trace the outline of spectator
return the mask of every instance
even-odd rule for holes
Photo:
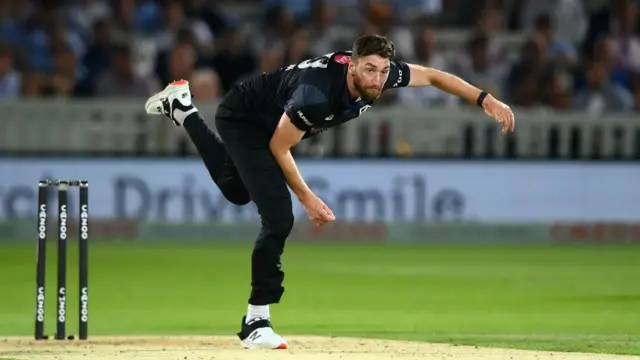
[[[520,60],[512,67],[507,80],[507,92],[504,94],[511,97],[510,101],[513,105],[527,107],[534,107],[540,105],[540,97],[542,79],[547,78],[552,70],[551,66],[547,60],[547,44],[544,38],[539,35],[534,35],[527,40],[524,45]]]
[[[479,12],[477,17],[474,23],[473,30],[484,33],[488,35],[493,35],[499,32],[503,29],[503,17],[500,11],[493,7],[487,6]]]
[[[87,96],[93,95],[93,91],[98,75],[109,68],[111,47],[111,25],[105,18],[97,21],[93,24],[93,32],[91,41],[84,56],[81,61],[82,66],[84,69],[84,75],[81,79],[82,85],[78,95]]]
[[[491,61],[489,50],[490,42],[488,36],[482,33],[475,33],[468,42],[466,47],[467,51],[467,56],[462,58],[458,65],[457,74],[470,83],[486,90],[497,97],[503,98],[504,68],[498,63]]]
[[[615,45],[611,36],[601,35],[596,41],[594,46],[587,58],[587,65],[591,59],[604,66],[609,83],[625,88],[630,91],[632,87],[630,77],[630,72],[620,66],[619,56]],[[575,75],[574,81],[576,92],[583,90],[587,85],[588,70],[584,67],[577,71]]]
[[[492,64],[496,66],[503,66],[503,67],[511,65],[513,54],[518,52],[514,50],[510,53],[505,49],[505,45],[501,40],[499,35],[501,34],[503,27],[503,22],[501,14],[499,11],[491,7],[486,7],[477,14],[472,30],[474,34],[483,34],[486,36],[488,43],[488,55]],[[464,45],[460,43],[461,47]]]
[[[616,31],[617,23],[623,8],[631,1],[629,0],[611,0],[607,1],[604,1],[590,14],[587,31],[582,41],[582,52],[585,57],[592,52],[595,41],[603,35],[612,34]]]
[[[184,27],[178,31],[173,47],[177,47],[183,45],[187,45],[196,51],[198,65],[210,65],[211,59],[199,52],[198,43],[190,28]],[[156,53],[154,62],[155,72],[159,79],[164,83],[169,77],[169,60],[172,48],[161,50]]]
[[[296,29],[296,24],[294,16],[290,9],[284,5],[280,4],[272,6],[267,9],[262,26],[258,29],[254,29],[255,35],[251,37],[250,49],[252,53],[259,53],[268,47],[281,45]],[[237,29],[237,24],[231,28]]]
[[[326,0],[315,0],[313,4],[312,16],[311,21],[307,28],[309,36],[313,40],[310,51],[312,56],[317,57],[341,49],[346,50],[350,49],[352,41],[355,35],[353,30],[337,24],[333,21],[337,9],[334,4],[328,4]]]
[[[588,20],[585,12],[583,0],[524,0],[524,5],[521,12],[521,29],[527,31],[535,28],[538,16],[544,13],[552,14],[551,23],[555,24],[554,38],[561,43],[566,44],[577,44],[582,41],[587,30]]]
[[[307,32],[302,28],[298,28],[286,42],[284,57],[285,64],[294,64],[313,57],[314,56],[310,53],[310,49],[309,38]]]
[[[572,97],[570,80],[570,76],[563,72],[559,71],[553,71],[548,73],[541,79],[540,104],[549,108],[561,110],[570,109],[572,105]]]
[[[191,76],[196,66],[197,54],[192,46],[188,44],[177,44],[172,50],[170,54],[167,75],[166,77],[162,79],[162,83],[166,84],[175,80],[184,79],[189,79]]]
[[[429,27],[423,27],[414,40],[414,47],[413,52],[416,56],[411,60],[418,64],[442,70],[447,71],[447,65],[444,57],[436,53],[435,48],[435,42],[433,30]],[[457,102],[456,98],[449,95],[433,87],[406,87],[397,90],[398,101],[404,104],[422,104],[426,105],[441,104],[453,105]]]
[[[76,93],[78,80],[82,75],[82,69],[78,67],[78,59],[76,54],[71,47],[66,42],[62,41],[53,46],[53,68],[51,74],[45,74],[42,78],[41,89],[41,93],[46,96],[63,97],[73,97]]]
[[[20,94],[22,83],[22,75],[16,71],[13,66],[13,56],[8,46],[4,45],[0,45],[0,98],[6,99],[7,98],[14,98],[19,96]]]
[[[539,35],[534,35],[525,42],[520,60],[513,66],[508,77],[507,84],[507,91],[506,95],[510,96],[510,103],[517,106],[528,107],[534,107],[540,105],[541,79],[548,77],[552,69],[547,60],[547,44],[544,38]]]
[[[286,65],[283,60],[284,55],[282,49],[279,47],[272,48],[266,49],[257,57],[258,61],[258,66],[253,72],[249,73],[242,77],[237,80],[236,83],[246,81],[252,78],[265,72],[269,72],[275,70],[284,65]]]
[[[190,29],[197,43],[199,51],[206,54],[210,54],[213,52],[214,40],[213,34],[205,22],[201,20],[187,17],[181,0],[165,0],[163,6],[163,12],[165,20],[165,28],[157,37],[158,49],[165,50],[170,48],[174,45],[176,36],[179,30],[185,27]]]
[[[99,0],[78,0],[65,8],[65,21],[70,25],[69,28],[80,36],[84,42],[90,42],[94,28],[94,24],[98,21],[107,18],[112,15],[112,10],[108,2]]]
[[[512,0],[509,6],[495,0],[460,1],[455,4],[440,0],[307,0],[303,1],[277,0],[262,1],[266,14],[254,13],[265,18],[263,26],[248,33],[250,17],[233,17],[209,0],[76,0],[69,2],[41,2],[23,0],[16,2],[0,2],[0,36],[8,46],[0,50],[0,64],[11,64],[2,75],[2,96],[61,94],[68,96],[88,96],[134,94],[148,95],[149,89],[179,78],[190,78],[196,68],[208,68],[217,73],[223,94],[235,83],[263,72],[335,51],[349,49],[352,41],[360,32],[385,34],[395,41],[398,58],[453,72],[470,82],[500,96],[512,96],[512,105],[566,108],[573,93],[583,96],[593,90],[596,69],[605,68],[603,87],[623,88],[634,97],[639,87],[631,80],[640,70],[640,42],[637,25],[637,4],[630,0],[600,1],[604,5],[593,19],[606,20],[601,24],[591,24],[590,37],[597,29],[600,35],[592,38],[590,51],[584,55],[575,51],[585,29],[585,9],[597,7],[577,0]],[[455,105],[460,101],[433,88],[406,88],[385,95],[378,103],[382,104],[389,100],[410,103]],[[533,30],[533,35],[521,48],[525,50],[520,58],[514,48],[523,45],[518,34],[502,34],[508,7],[519,10],[514,29]],[[452,32],[436,40],[437,24],[462,24],[472,28],[472,37],[468,40]],[[111,43],[131,43],[133,53],[126,56],[135,63],[127,69],[110,61],[124,57],[120,49],[113,54]],[[430,25],[412,29],[408,17],[421,20]],[[155,76],[144,76],[155,68]]]
[[[631,110],[634,105],[634,100],[632,94],[626,89],[618,84],[611,82],[606,64],[601,61],[593,59],[587,64],[586,75],[586,87],[577,94],[574,100],[573,106],[576,110],[585,111],[592,115],[599,115],[606,111],[612,111],[619,112]]]
[[[543,37],[547,45],[547,51],[550,61],[562,67],[568,68],[570,69],[577,65],[577,54],[575,46],[571,42],[558,40],[555,34],[556,33],[552,17],[547,13],[540,13],[535,19],[535,33]]]
[[[68,29],[62,20],[62,16],[59,8],[54,5],[48,5],[50,6],[41,8],[37,14],[38,23],[28,36],[27,41],[27,48],[29,56],[29,63],[32,68],[40,72],[49,73],[53,70],[53,66],[52,49],[55,45],[63,42],[70,46],[77,56],[83,56],[85,49],[85,44],[81,37],[76,33]]]
[[[133,71],[131,55],[131,50],[128,45],[122,44],[118,44],[113,47],[110,67],[107,71],[100,75],[97,81],[96,95],[102,97],[114,97],[129,98],[136,97],[143,98],[160,90],[161,86],[159,80],[154,75],[140,76]]]
[[[638,13],[636,4],[630,2],[622,7],[618,21],[618,29],[615,33],[614,38],[614,43],[616,51],[619,56],[620,65],[625,69],[632,72],[640,72],[640,40],[637,34],[637,23]]]
[[[222,13],[216,3],[209,0],[192,0],[187,6],[186,13],[189,17],[198,19],[204,22],[215,37],[219,36],[223,32],[227,25],[228,20],[226,14]]]
[[[211,63],[214,70],[219,74],[223,89],[226,93],[232,85],[248,74],[253,72],[256,66],[257,61],[255,57],[249,50],[247,43],[245,34],[242,33],[238,27],[234,26],[227,29],[220,40],[218,50]]]
[[[112,40],[119,42],[124,42],[128,41],[129,34],[133,32],[135,28],[135,14],[136,10],[134,2],[129,0],[114,0],[113,2],[114,11]]]
[[[189,78],[190,80],[190,88],[195,99],[200,103],[213,102],[219,100],[222,94],[222,90],[219,77],[217,73],[211,69],[207,68],[202,68],[193,72]]]

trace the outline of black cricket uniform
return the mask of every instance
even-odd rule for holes
[[[284,174],[269,148],[269,142],[283,113],[287,114],[296,127],[305,132],[305,139],[358,117],[371,107],[375,102],[351,98],[346,81],[351,52],[336,52],[263,74],[235,86],[226,93],[218,106],[215,121],[222,145],[197,114],[190,115],[184,122],[184,126],[192,139],[213,179],[230,202],[242,205],[254,200],[262,221],[262,227],[252,254],[252,292],[249,301],[250,305],[266,305],[279,302],[284,291],[280,257],[294,223],[291,197]],[[389,76],[382,90],[407,86],[411,77],[407,64],[399,61],[391,61]]]

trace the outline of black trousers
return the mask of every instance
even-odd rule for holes
[[[279,302],[285,290],[283,286],[284,274],[281,268],[281,256],[285,246],[285,242],[292,229],[294,221],[291,198],[283,172],[269,149],[270,133],[257,127],[240,112],[228,107],[224,100],[217,110],[215,122],[219,138],[211,131],[197,113],[189,116],[184,122],[184,126],[202,158],[212,178],[226,198],[234,204],[243,205],[252,200],[256,205],[261,219],[261,229],[254,246],[251,263],[252,269],[250,305],[267,305]]]

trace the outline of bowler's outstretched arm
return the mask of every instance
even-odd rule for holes
[[[501,102],[491,95],[476,87],[470,84],[456,75],[432,68],[414,64],[407,64],[410,70],[410,80],[408,86],[412,87],[433,86],[441,90],[459,97],[470,103],[483,107],[486,113],[500,123],[503,128],[503,133],[509,131],[513,132],[515,128],[515,121],[513,112],[507,105]]]

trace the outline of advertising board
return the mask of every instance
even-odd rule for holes
[[[481,163],[408,160],[404,161],[351,160],[308,160],[299,162],[300,171],[310,186],[333,210],[341,221],[424,222],[433,221],[532,222],[579,221],[636,221],[640,216],[640,188],[636,183],[640,176],[640,167],[626,164],[548,163]],[[243,207],[234,206],[223,198],[200,160],[140,160],[90,159],[86,160],[26,159],[1,159],[0,164],[0,220],[34,218],[36,209],[37,181],[43,178],[71,178],[89,180],[91,217],[174,222],[224,221],[250,220],[258,217],[253,204]],[[70,214],[77,214],[77,194],[70,190],[69,197]],[[292,197],[297,219],[306,217],[302,206]],[[50,201],[55,201],[55,191],[51,191]]]

